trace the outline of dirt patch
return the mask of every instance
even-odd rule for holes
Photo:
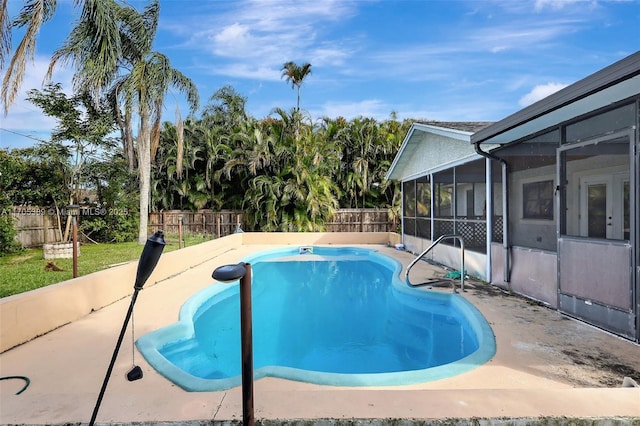
[[[526,359],[532,355],[532,364],[524,368],[535,374],[561,381],[575,387],[621,387],[625,376],[640,381],[640,346],[622,338],[562,314],[557,310],[537,301],[532,300],[486,283],[471,280],[465,284],[470,301],[493,316],[493,327],[510,328],[516,332],[506,343],[510,345],[516,356]]]
[[[616,355],[609,352],[596,349],[592,349],[588,351],[584,351],[579,352],[573,349],[566,349],[561,351],[573,364],[582,368],[600,385],[604,387],[620,387],[622,383],[622,378],[627,377],[636,378],[640,378],[640,371],[634,367],[619,359]]]

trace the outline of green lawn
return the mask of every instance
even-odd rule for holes
[[[72,265],[72,259],[64,259],[44,260],[41,247],[36,249],[28,249],[17,254],[0,257],[0,298],[24,292],[73,278]],[[127,243],[101,244],[86,244],[81,246],[78,262],[78,274],[81,276],[105,269],[121,263],[139,259],[143,246],[134,241]],[[166,235],[165,239],[167,243],[163,253],[179,249],[179,242],[177,236]],[[198,235],[185,236],[186,247],[203,242],[208,239]],[[45,266],[51,260],[63,271],[45,271]]]

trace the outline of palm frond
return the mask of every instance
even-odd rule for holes
[[[43,23],[51,19],[56,9],[56,0],[28,0],[11,26],[20,28],[27,27],[24,35],[9,63],[4,76],[0,95],[5,116],[16,97],[23,81],[27,62],[32,62],[35,54],[37,35]],[[4,52],[10,51],[10,33],[9,20],[6,9],[6,0],[3,0],[2,7],[2,45],[2,60],[0,65],[4,65]]]

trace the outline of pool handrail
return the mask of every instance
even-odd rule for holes
[[[439,237],[426,249],[420,254],[411,262],[407,268],[405,275],[405,281],[409,286],[413,286],[409,280],[409,273],[411,269],[415,264],[438,244],[445,239],[457,239],[460,243],[460,250],[461,254],[460,265],[460,285],[461,291],[465,292],[464,287],[465,272],[464,265],[464,240],[462,236],[457,234],[444,234]],[[457,291],[455,285],[453,283],[453,292],[456,293]]]

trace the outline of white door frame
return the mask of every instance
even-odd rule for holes
[[[579,196],[580,212],[579,216],[580,226],[580,235],[586,237],[588,233],[588,194],[587,190],[589,185],[606,184],[606,216],[607,220],[606,235],[606,239],[616,239],[620,240],[624,239],[624,217],[623,200],[624,192],[623,190],[624,184],[630,182],[629,173],[624,172],[619,173],[591,175],[587,175],[580,177],[580,192]]]

